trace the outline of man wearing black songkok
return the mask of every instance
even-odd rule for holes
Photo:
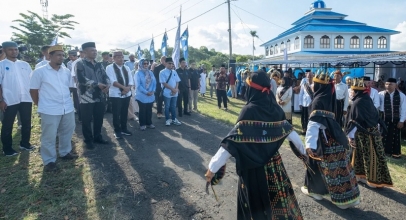
[[[225,164],[228,158],[232,156],[236,158],[236,167],[239,178],[238,189],[237,220],[263,219],[303,219],[302,215],[294,194],[289,178],[286,173],[282,160],[278,150],[286,138],[292,142],[291,146],[296,155],[302,158],[305,153],[302,143],[299,136],[293,129],[292,125],[286,121],[284,112],[276,102],[275,96],[270,91],[270,81],[265,72],[261,71],[251,74],[247,79],[248,90],[246,94],[247,104],[242,110],[235,126],[220,144],[220,148],[209,164],[209,168],[206,174],[206,179],[208,183],[214,185],[219,181],[220,177],[219,175],[225,171]]]
[[[406,119],[406,97],[403,93],[396,89],[397,87],[397,83],[396,79],[392,78],[388,78],[385,84],[385,91],[379,92],[380,102],[380,110],[382,113],[384,122],[387,126],[388,132],[383,135],[383,142],[385,149],[385,153],[391,155],[393,158],[398,159],[401,157],[401,151],[400,136],[401,130],[404,126],[404,123]]]
[[[350,164],[350,159],[351,151],[345,134],[335,119],[334,111],[336,102],[336,97],[333,84],[328,73],[318,72],[313,79],[314,84],[312,89],[314,93],[314,98],[309,108],[310,115],[305,140],[306,150],[309,156],[308,162],[310,165],[306,172],[304,185],[301,189],[303,193],[312,197],[317,200],[321,200],[325,197],[330,197],[333,204],[342,209],[353,207],[360,203],[360,193],[354,172]]]
[[[349,139],[350,144],[354,147],[352,158],[352,165],[354,168],[357,180],[364,183],[373,188],[390,187],[393,185],[386,161],[384,149],[382,142],[382,138],[378,126],[379,123],[384,129],[386,126],[379,116],[378,112],[373,110],[375,107],[372,99],[371,99],[369,94],[370,90],[364,83],[362,78],[352,78],[351,89],[354,90],[355,95],[352,99],[353,105],[351,106],[346,119],[347,124],[345,130]]]

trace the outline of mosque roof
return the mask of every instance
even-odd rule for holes
[[[278,36],[263,44],[260,46],[268,45],[273,42],[277,41],[283,38],[296,33],[301,32],[330,33],[328,32],[341,33],[352,33],[356,34],[369,33],[396,34],[400,33],[400,32],[393,30],[370,26],[364,23],[344,19],[348,16],[340,13],[333,12],[330,8],[326,8],[325,2],[321,0],[317,0],[310,5],[310,11],[306,13],[304,17],[301,18],[293,23],[293,27],[278,35]]]

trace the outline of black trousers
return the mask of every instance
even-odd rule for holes
[[[152,125],[152,111],[153,103],[144,103],[138,100],[137,100],[139,107],[139,122],[140,126]]]
[[[116,133],[120,133],[127,130],[128,109],[131,97],[130,95],[130,97],[122,98],[110,97],[110,99],[112,106],[113,122],[114,130]]]
[[[181,115],[182,115],[182,112],[186,113],[188,109],[189,97],[189,90],[187,89],[183,89],[181,90],[180,90],[178,95],[177,102],[178,114]],[[182,109],[182,101],[183,103],[183,112]]]
[[[70,88],[70,91],[72,95],[74,106],[75,109],[78,115],[79,119],[79,121],[81,121],[81,117],[79,104],[79,100],[77,88]]]
[[[20,146],[27,147],[31,146],[30,142],[31,128],[32,104],[31,102],[23,102],[10,106],[8,106],[3,114],[4,116],[2,122],[1,135],[1,139],[3,146],[3,152],[9,152],[12,148],[12,142],[13,144],[12,135],[13,125],[18,111],[19,112],[21,121],[21,137]]]
[[[339,123],[340,126],[343,127],[343,115],[344,99],[340,100],[337,100],[336,103],[336,110],[335,115],[337,123]]]
[[[162,85],[158,85],[155,94],[156,104],[157,110],[157,114],[163,114],[162,108],[164,100],[162,95],[161,97],[160,94],[162,90],[160,86]]]
[[[105,110],[105,107],[106,103],[102,102],[96,102],[94,103],[81,103],[80,105],[80,109],[82,117],[82,131],[84,138],[84,142],[87,143],[91,143],[95,140],[98,140],[102,138],[101,133],[101,129],[103,122],[103,118]],[[93,119],[93,133],[92,131],[92,127],[91,123]]]
[[[217,90],[217,97],[218,107],[221,108],[221,104],[223,101],[224,108],[227,108],[227,101],[228,97],[227,96],[227,92],[224,90]]]
[[[301,114],[302,112],[301,117],[302,130],[305,131],[307,130],[307,126],[309,121],[309,114],[308,107],[302,107]]]

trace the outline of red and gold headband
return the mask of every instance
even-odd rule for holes
[[[259,90],[263,92],[261,93],[268,92],[266,93],[270,94],[270,88],[268,87],[264,87],[255,83],[250,80],[250,78],[247,78],[246,81],[247,84],[251,87],[257,90]]]

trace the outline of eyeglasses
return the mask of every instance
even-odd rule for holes
[[[143,63],[143,65],[149,65],[149,63]]]

